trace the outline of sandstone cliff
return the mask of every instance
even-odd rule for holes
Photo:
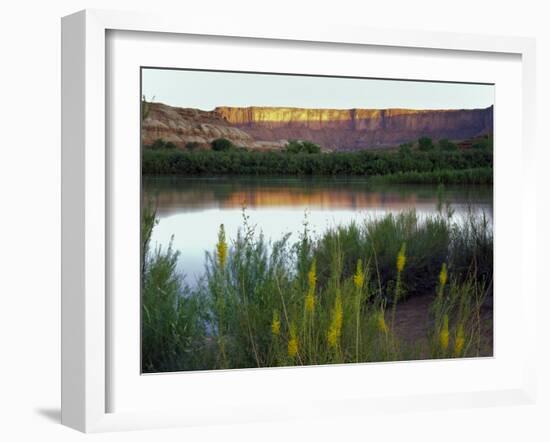
[[[206,145],[216,138],[227,138],[239,145],[247,146],[254,143],[254,139],[246,132],[230,125],[220,116],[213,112],[202,111],[197,109],[177,108],[158,103],[151,103],[148,115],[142,124],[142,140],[145,145],[150,144],[159,138],[174,143],[179,147],[183,147],[190,142]]]
[[[311,109],[272,107],[219,107],[211,111],[177,108],[154,102],[148,117],[143,123],[143,140],[146,145],[159,138],[173,142],[181,148],[188,142],[195,142],[205,146],[214,139],[224,137],[238,145],[254,149],[281,149],[289,139],[310,140],[329,150],[354,150],[376,147],[393,146],[427,136],[437,140],[443,138],[462,140],[491,133],[493,129],[493,108],[464,110],[354,109],[345,110],[331,109]]]

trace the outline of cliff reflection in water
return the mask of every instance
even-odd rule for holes
[[[144,201],[154,200],[158,208],[158,215],[162,217],[177,213],[215,209],[247,208],[254,209],[273,207],[329,210],[334,209],[351,209],[355,210],[370,209],[405,210],[412,209],[434,211],[437,203],[437,186],[393,185],[372,186],[362,179],[298,178],[244,178],[240,177],[230,178],[221,177],[197,178],[171,178],[143,178]],[[488,186],[460,186],[445,188],[444,197],[457,209],[463,208],[469,205],[482,206],[488,214],[492,215],[492,189]]]

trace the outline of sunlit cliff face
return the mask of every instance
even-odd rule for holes
[[[226,138],[236,145],[255,150],[279,150],[284,148],[290,139],[308,140],[318,144],[325,150],[358,150],[376,147],[395,146],[405,142],[413,142],[424,136],[437,140],[444,138],[452,140],[464,140],[493,133],[493,108],[454,110],[372,109],[318,109],[279,107],[218,107],[211,111],[171,107],[160,103],[152,103],[149,117],[144,120],[142,128],[143,144],[149,144],[160,138],[174,143],[184,149],[187,143],[197,143],[207,149],[215,138]]]
[[[236,108],[222,107],[217,107],[214,112],[218,114],[227,121],[232,124],[242,124],[268,122],[288,122],[292,121],[297,122],[317,121],[318,122],[341,121],[349,121],[353,119],[353,110],[319,109],[261,107]]]
[[[389,117],[401,115],[415,115],[431,111],[423,110],[399,109],[316,109],[300,108],[278,107],[248,107],[244,108],[230,107],[218,107],[213,111],[231,124],[265,123],[274,122],[282,123],[287,122],[321,122],[344,121],[352,121],[360,119],[380,118],[385,116]]]

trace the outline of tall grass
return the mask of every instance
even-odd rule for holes
[[[182,277],[175,272],[177,255],[171,248],[146,251],[143,285],[143,317],[142,338],[144,371],[162,371],[283,366],[451,357],[476,356],[492,351],[482,348],[481,310],[492,280],[492,231],[488,222],[470,215],[466,223],[453,223],[450,217],[442,214],[421,219],[412,211],[356,223],[336,226],[315,237],[306,224],[299,240],[291,244],[287,235],[270,244],[252,225],[244,212],[243,227],[231,242],[220,225],[217,245],[206,257],[204,280],[193,291],[184,287]],[[429,331],[423,339],[410,343],[397,332],[396,321],[400,314],[400,302],[412,296],[430,296],[431,302],[430,315],[426,317]]]

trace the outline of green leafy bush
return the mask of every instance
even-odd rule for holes
[[[412,147],[413,147],[412,143],[404,143],[399,146],[399,153],[401,157],[405,158],[411,156],[412,152]]]
[[[235,146],[233,144],[230,140],[223,138],[219,138],[217,139],[216,139],[211,142],[212,148],[215,151],[228,151],[233,150]]]
[[[177,147],[174,142],[168,141],[168,142],[160,138],[154,141],[151,145],[145,147],[152,150],[162,150],[166,149],[170,150],[178,148]]]
[[[434,145],[432,139],[428,137],[420,137],[418,141],[419,149],[422,151],[431,151],[434,149]]]
[[[156,218],[154,211],[146,207],[142,214],[142,262],[141,321],[142,367],[143,372],[154,372],[171,371],[176,367],[180,370],[193,370],[210,363],[210,355],[204,337],[206,333],[207,313],[205,301],[199,295],[189,296],[182,276],[176,270],[178,252],[173,250],[171,244],[165,249],[158,247],[154,250],[150,250],[149,242]]]
[[[477,149],[488,150],[492,150],[493,146],[493,137],[491,136],[485,136],[487,137],[483,137],[476,141],[472,144],[472,148]]]
[[[439,140],[438,145],[441,150],[448,151],[454,151],[458,150],[458,146],[454,143],[450,141],[447,139],[443,139]]]
[[[308,141],[290,140],[286,147],[286,152],[295,154],[299,153],[312,154],[317,154],[321,152],[321,147],[313,142]]]
[[[186,149],[191,151],[196,150],[200,147],[198,142],[187,142],[185,146]]]

